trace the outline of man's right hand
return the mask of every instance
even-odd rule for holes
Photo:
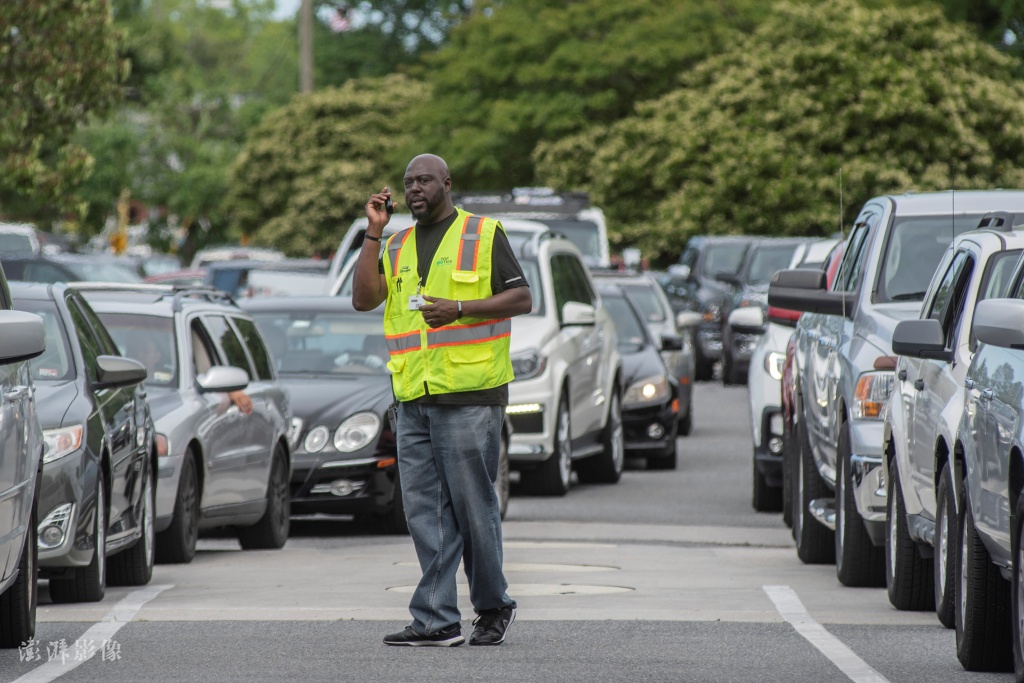
[[[373,194],[365,207],[365,213],[368,219],[368,223],[367,234],[377,238],[381,237],[384,227],[390,222],[390,217],[385,208],[385,201],[391,196],[391,192],[382,190],[380,193]]]

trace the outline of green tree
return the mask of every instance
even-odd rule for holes
[[[558,139],[596,124],[609,123],[631,113],[635,101],[653,98],[677,87],[679,72],[732,45],[768,11],[762,0],[634,0],[626,3],[603,0],[519,0],[476,13],[454,29],[447,44],[427,59],[424,73],[433,90],[429,106],[419,107],[417,143],[446,157],[461,186],[491,189],[534,183],[536,174],[529,153],[540,140]]]
[[[956,188],[1023,187],[1024,173],[1019,161],[1024,151],[1024,85],[1013,76],[1014,61],[978,39],[969,28],[948,22],[937,8],[867,9],[850,0],[810,5],[783,4],[750,38],[683,75],[681,88],[661,98],[638,105],[635,116],[570,138],[540,145],[535,156],[543,180],[555,186],[587,188],[606,211],[619,243],[639,243],[654,256],[674,259],[689,236],[702,233],[825,234],[838,228],[841,172],[847,226],[865,199],[877,193]]]
[[[91,115],[103,116],[119,99],[118,81],[124,70],[117,57],[117,34],[112,24],[108,0],[21,0],[0,3],[0,92],[4,93],[0,122],[0,211],[10,214],[12,204],[25,213],[50,217],[79,207],[69,190],[89,175],[93,161],[87,151],[71,139],[78,126]]]
[[[271,113],[252,131],[234,166],[225,205],[235,231],[252,237],[255,243],[273,246],[297,257],[333,251],[351,222],[361,214],[369,193],[385,185],[398,189],[405,166],[389,162],[395,149],[409,143],[406,102],[426,98],[424,85],[397,74],[379,79],[355,79],[338,88],[330,88],[295,97],[290,104]]]

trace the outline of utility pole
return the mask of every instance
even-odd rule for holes
[[[313,0],[302,0],[299,15],[299,32],[300,92],[308,93],[313,91]]]

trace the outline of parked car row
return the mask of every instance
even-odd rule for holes
[[[835,563],[839,581],[846,586],[886,586],[891,603],[898,609],[935,610],[941,623],[956,630],[957,656],[967,670],[1012,670],[1024,681],[1024,642],[1020,616],[1024,598],[1024,396],[1024,192],[999,190],[877,196],[865,204],[845,241],[819,268],[783,269],[772,277],[764,320],[738,310],[730,317],[756,335],[759,322],[765,323],[753,359],[763,354],[767,371],[780,379],[778,419],[768,418],[772,443],[781,454],[781,477],[757,478],[764,449],[755,429],[754,506],[762,510],[781,510],[792,527],[798,558],[807,563]],[[795,323],[790,340],[770,327]]]

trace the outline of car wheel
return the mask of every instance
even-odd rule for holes
[[[258,522],[251,526],[237,529],[237,536],[243,550],[279,549],[285,545],[290,531],[290,496],[286,455],[283,447],[279,443],[274,450],[266,494],[266,510]]]
[[[957,657],[964,668],[970,671],[1009,671],[1013,664],[1010,584],[1004,580],[998,567],[993,564],[984,543],[976,529],[970,503],[965,496],[960,529],[957,575],[958,587],[955,614],[956,643]]]
[[[18,576],[14,583],[0,595],[0,648],[16,648],[31,640],[35,634],[37,602],[37,560],[38,548],[35,503],[32,511],[18,567]]]
[[[625,456],[624,445],[624,432],[622,420],[620,397],[617,388],[613,388],[605,427],[602,436],[603,449],[598,455],[592,456],[580,462],[577,466],[577,471],[580,481],[588,483],[615,483],[619,481],[624,467]]]
[[[957,514],[951,470],[951,465],[947,461],[942,470],[936,495],[936,508],[935,555],[933,562],[934,575],[933,582],[935,594],[934,600],[939,621],[947,628],[955,628],[956,572],[956,550],[959,536],[957,528]]]
[[[697,334],[695,330],[693,333],[693,339],[695,371],[695,381],[708,381],[713,378],[714,370],[714,361],[705,357],[701,351],[697,338]]]
[[[671,444],[661,455],[646,458],[646,465],[648,470],[676,470],[678,463],[678,449],[676,439],[673,439]]]
[[[153,484],[154,475],[151,471],[146,477],[143,492],[141,518],[140,523],[142,534],[138,541],[131,547],[115,555],[109,560],[108,584],[113,586],[124,585],[146,585],[151,580],[155,556],[155,536],[154,527],[155,505],[155,488]]]
[[[793,523],[793,466],[792,462],[794,457],[793,452],[794,447],[791,422],[785,419],[783,428],[782,473],[783,484],[782,489],[782,517],[785,524],[791,528]]]
[[[723,348],[722,363],[722,381],[724,386],[728,386],[736,384],[735,370],[731,353],[727,348]]]
[[[691,434],[693,426],[693,402],[692,395],[693,391],[691,386],[684,415],[679,419],[678,426],[678,436],[688,436]]]
[[[160,563],[190,563],[194,557],[198,532],[200,494],[196,472],[195,458],[190,448],[183,460],[171,526],[156,536],[156,561]]]
[[[494,487],[498,502],[500,518],[504,519],[506,515],[510,496],[510,465],[508,451],[508,440],[503,432],[500,436],[500,444],[498,468],[494,482]]]
[[[1013,666],[1018,683],[1024,679],[1024,624],[1022,620],[1024,616],[1024,493],[1018,493],[1014,506],[1013,525],[1011,542],[1012,558],[1012,586],[1011,607]]]
[[[853,587],[873,587],[885,585],[885,549],[876,547],[868,534],[856,505],[852,474],[849,424],[844,422],[840,430],[837,452],[837,462],[839,469],[837,473],[835,508],[836,512],[835,555],[837,577],[843,585]]]
[[[94,555],[89,565],[73,570],[69,570],[72,574],[70,578],[50,580],[49,587],[50,596],[54,603],[97,602],[103,599],[105,592],[107,557],[106,559],[107,508],[104,478],[102,467],[98,467],[97,486],[95,497],[95,508],[93,516],[93,537]]]
[[[759,469],[756,460],[753,463],[753,481],[752,504],[753,508],[759,512],[778,512],[782,510],[783,502],[782,489],[778,487],[774,487],[769,485],[765,476]]]
[[[806,430],[801,423],[798,429],[801,437],[801,445],[797,467],[797,486],[795,491],[793,532],[799,559],[806,564],[827,564],[835,561],[835,551],[834,532],[810,517],[809,506],[812,500],[826,496],[829,492],[814,463]]]
[[[536,495],[546,495],[561,496],[566,494],[570,488],[572,464],[571,420],[567,397],[563,391],[556,416],[554,453],[534,470],[523,471],[521,475],[524,489]]]
[[[932,584],[934,572],[930,559],[923,558],[909,532],[902,489],[895,458],[889,464],[887,499],[885,559],[887,593],[891,604],[899,610],[913,610],[920,611],[933,609],[935,592]]]

